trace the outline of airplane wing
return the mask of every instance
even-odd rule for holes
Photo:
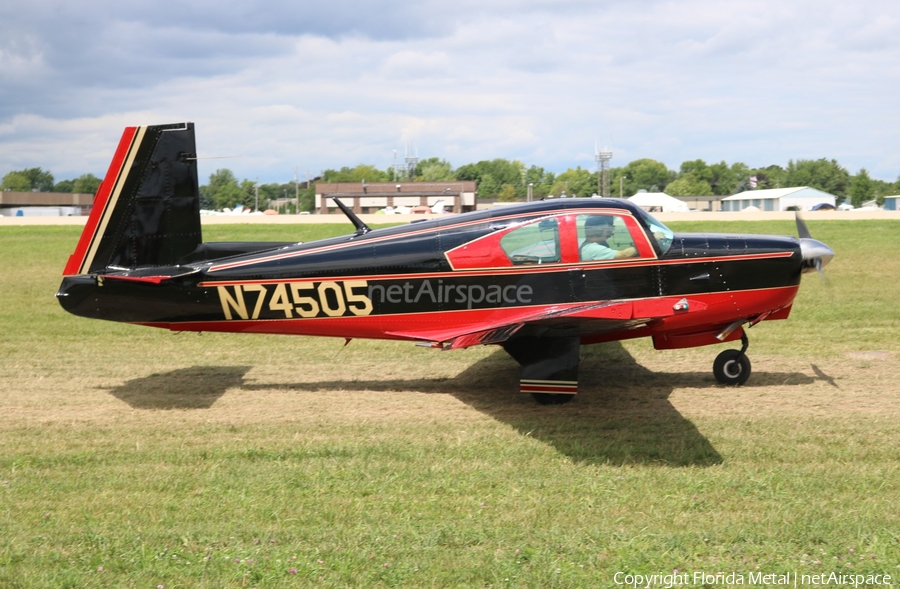
[[[619,325],[637,320],[647,321],[679,314],[704,311],[708,305],[702,302],[678,297],[664,297],[659,299],[624,301],[606,301],[523,309],[520,313],[511,315],[505,314],[496,321],[483,323],[474,330],[469,326],[410,332],[393,331],[389,334],[406,338],[439,343],[443,349],[459,349],[478,345],[502,343],[511,337],[526,324],[538,324],[562,318],[577,320],[605,320],[611,322],[609,326],[612,330]]]

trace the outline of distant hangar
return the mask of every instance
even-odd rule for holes
[[[427,208],[441,202],[453,213],[458,213],[475,210],[477,184],[473,181],[453,181],[449,182],[402,182],[354,183],[315,183],[315,209],[318,214],[336,213],[340,212],[333,198],[337,197],[356,213],[374,213],[379,210],[389,207]]]
[[[835,195],[810,187],[792,187],[788,188],[754,190],[746,191],[721,199],[722,211],[742,211],[752,206],[761,211],[810,210],[817,205],[825,204],[835,208],[836,200]]]

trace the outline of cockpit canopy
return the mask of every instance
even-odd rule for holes
[[[533,215],[527,217],[498,220],[497,230],[448,251],[446,257],[454,269],[501,268],[523,265],[618,263],[639,260],[654,259],[665,254],[672,245],[674,233],[653,217],[642,211],[598,207],[573,209]],[[608,227],[601,240],[591,239],[598,244],[586,248],[591,225],[603,225]]]

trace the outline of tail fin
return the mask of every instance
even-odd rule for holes
[[[100,272],[109,267],[127,268],[174,265],[178,260],[194,251],[202,242],[199,208],[199,195],[193,122],[154,126],[130,127],[125,129],[108,171],[95,197],[92,211],[74,253],[69,259],[63,273],[67,276]]]

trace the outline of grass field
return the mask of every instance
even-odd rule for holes
[[[616,587],[616,573],[687,573],[693,587],[694,573],[744,575],[744,585],[774,586],[751,573],[889,575],[900,584],[900,308],[896,296],[900,274],[900,225],[889,221],[831,221],[808,224],[813,234],[838,253],[828,270],[830,289],[808,274],[789,321],[764,322],[749,331],[753,374],[747,386],[732,389],[715,384],[710,367],[721,346],[658,352],[645,340],[583,348],[579,398],[565,406],[539,406],[517,392],[518,366],[497,347],[443,353],[402,343],[243,335],[183,334],[76,318],[65,313],[52,297],[80,230],[73,227],[0,227],[0,588],[87,587]],[[205,240],[304,240],[347,231],[344,226],[231,226],[206,227]],[[671,223],[675,230],[794,234],[791,222]]]

